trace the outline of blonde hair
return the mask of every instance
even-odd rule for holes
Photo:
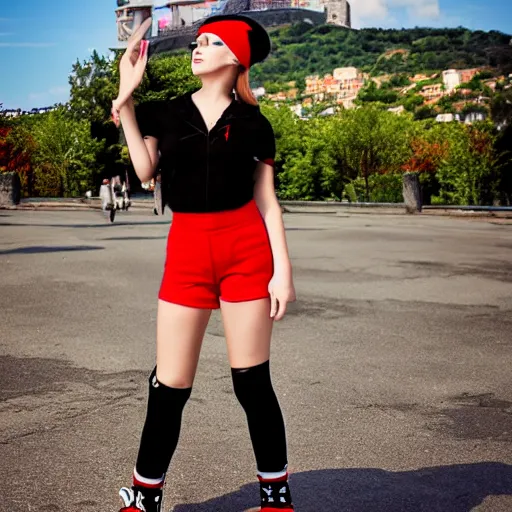
[[[258,101],[252,92],[249,81],[249,69],[241,69],[238,75],[235,86],[235,90],[238,98],[245,103],[255,106],[258,105]]]

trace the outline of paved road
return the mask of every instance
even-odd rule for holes
[[[272,365],[275,384],[287,419],[293,490],[298,512],[427,512],[512,511],[512,226],[483,221],[429,217],[289,214],[285,217],[299,300],[276,328]],[[105,224],[99,211],[61,212],[0,211],[0,512],[110,512],[118,509],[117,488],[129,482],[145,411],[147,377],[153,365],[156,301],[169,218],[153,217],[150,212],[120,214],[115,225]],[[242,411],[233,396],[219,315],[212,316],[191,401],[186,408],[182,438],[167,481],[166,512],[239,511],[257,502],[253,458]]]

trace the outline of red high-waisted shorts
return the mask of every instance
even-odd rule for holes
[[[251,201],[239,209],[209,213],[174,213],[168,237],[165,267],[158,299],[191,307],[217,309],[220,305],[219,299],[229,302],[249,301],[269,297],[268,287],[273,271],[273,259],[266,227],[255,201]]]

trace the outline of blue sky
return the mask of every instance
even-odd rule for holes
[[[0,21],[0,101],[4,108],[18,108],[27,109],[65,102],[69,96],[68,76],[74,61],[87,59],[93,47],[101,54],[108,55],[108,48],[116,44],[115,0],[88,0],[84,2],[57,0],[1,0]],[[512,0],[351,0],[355,28],[375,26],[400,28],[418,26],[453,27],[462,25],[472,29],[498,30],[512,35]]]

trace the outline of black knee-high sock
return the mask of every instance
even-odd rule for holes
[[[148,479],[163,479],[166,473],[178,442],[181,426],[182,415],[185,405],[191,394],[191,388],[184,389],[172,388],[164,385],[156,379],[156,367],[149,378],[149,395],[146,419],[142,433],[136,468],[137,473],[141,476]]]
[[[282,472],[287,465],[287,451],[285,427],[282,412],[271,382],[269,361],[253,367],[240,369],[232,369],[232,377],[235,394],[246,413],[250,435],[256,459],[258,472]]]

